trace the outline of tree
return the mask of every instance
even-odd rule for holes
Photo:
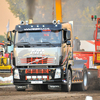
[[[32,9],[35,10],[35,16],[32,16],[35,18],[33,18],[35,22],[42,21],[48,21],[48,19],[51,20],[52,14],[51,9],[52,11],[52,4],[53,0],[47,1],[49,0],[34,0],[36,1],[35,5],[36,3],[36,9]],[[28,15],[27,10],[26,0],[6,0],[10,6],[9,7],[9,8],[14,15],[15,17],[19,17],[19,19],[24,21],[28,19]],[[51,11],[51,15],[50,13]]]
[[[67,3],[66,0],[62,0],[63,2],[63,7],[62,5],[63,9],[63,21],[66,21],[64,22],[72,20],[74,23],[74,27],[73,25],[74,29],[73,29],[74,31],[73,32],[74,36],[78,36],[80,40],[81,39],[85,39],[83,40],[89,39],[93,39],[93,35],[95,28],[96,21],[92,21],[91,19],[91,15],[97,15],[97,18],[100,14],[100,1],[98,0],[95,1],[91,0],[76,0],[78,1],[72,0],[67,0]]]
[[[9,7],[9,8],[14,15],[15,17],[19,17],[19,19],[25,21],[27,19],[27,15],[26,11],[27,13],[26,8],[26,1],[24,0],[6,0],[10,6]]]
[[[2,43],[2,41],[6,42],[8,40],[4,37],[6,36],[0,35],[0,43]]]
[[[62,11],[63,21],[66,22],[71,21],[69,20],[74,21],[74,37],[75,35],[79,36],[79,39],[94,39],[92,38],[93,34],[94,28],[96,22],[95,21],[91,21],[91,15],[97,15],[97,17],[100,17],[100,0],[62,0]],[[33,21],[37,23],[37,22],[41,23],[39,22],[52,22],[52,18],[53,4],[54,0],[36,0],[36,4],[35,15],[33,17]],[[13,14],[17,17],[19,17],[20,20],[24,20],[24,21],[28,19],[27,13],[26,0],[6,0],[10,6],[9,7],[9,8]]]

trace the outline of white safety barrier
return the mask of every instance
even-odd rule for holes
[[[94,99],[90,96],[86,96],[85,100],[92,100]]]
[[[80,47],[81,51],[82,49],[86,51],[95,51],[95,41],[93,40],[80,40],[81,44]]]
[[[10,81],[8,82],[13,83],[13,76],[12,75],[8,77],[0,77],[0,83],[1,81],[4,82]]]

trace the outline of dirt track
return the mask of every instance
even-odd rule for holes
[[[69,92],[54,91],[49,90],[47,91],[36,91],[31,88],[33,87],[28,87],[30,88],[26,89],[26,91],[16,91],[15,87],[13,86],[15,85],[13,85],[9,87],[10,86],[3,87],[5,86],[0,86],[0,100],[85,100],[86,96],[92,96],[93,98],[93,100],[100,100],[100,79],[98,82],[97,76],[97,72],[94,73],[94,72],[88,76],[89,80],[88,82],[89,84],[88,91],[72,91],[68,93]]]
[[[84,91],[78,92],[80,91],[72,91],[68,93],[69,92],[54,91],[36,91],[32,90],[31,86],[30,88],[29,88],[25,91],[16,91],[13,85],[13,87],[1,87],[0,85],[0,100],[85,100],[86,96],[92,96],[93,98],[93,100],[100,100],[100,90],[93,90],[89,91],[91,90],[86,91],[82,92]]]

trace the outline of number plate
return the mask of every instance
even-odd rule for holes
[[[31,84],[42,84],[44,82],[42,81],[31,81]]]

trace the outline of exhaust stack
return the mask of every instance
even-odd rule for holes
[[[36,3],[35,4],[36,0],[26,0],[27,8],[28,15],[29,21],[28,19],[28,24],[33,24],[33,17],[35,13],[35,9]]]
[[[28,24],[33,24],[33,19],[31,17],[28,21]]]

